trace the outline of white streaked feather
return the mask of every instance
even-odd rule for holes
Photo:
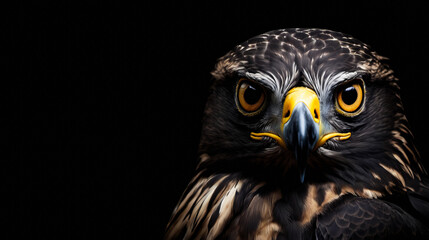
[[[308,80],[308,82],[312,84],[313,89],[315,90],[318,95],[320,95],[324,92],[330,89],[333,89],[335,85],[339,84],[341,82],[358,77],[358,76],[363,73],[359,71],[352,72],[348,72],[344,71],[337,73],[327,73],[326,71],[320,72],[308,71],[305,69],[303,69],[303,73],[304,77]]]
[[[244,74],[247,78],[255,80],[261,82],[266,85],[272,90],[283,95],[285,94],[293,80],[298,76],[298,70],[297,66],[295,62],[293,62],[290,71],[285,71],[285,74],[279,77],[278,77],[273,73],[269,71],[261,72],[263,71],[258,71],[253,73],[249,72],[245,72]]]

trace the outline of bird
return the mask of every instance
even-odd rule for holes
[[[405,237],[426,240],[429,235],[429,181],[414,141],[401,99],[399,81],[388,64],[389,59],[372,50],[370,46],[347,34],[326,29],[310,28],[286,28],[267,32],[251,38],[235,47],[219,59],[211,73],[213,82],[209,92],[204,113],[199,148],[199,159],[194,176],[174,209],[165,231],[165,239],[379,239]]]

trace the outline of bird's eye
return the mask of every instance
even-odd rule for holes
[[[337,94],[337,110],[344,115],[349,116],[354,116],[360,113],[360,110],[362,110],[362,105],[364,98],[364,86],[362,80],[357,80],[359,81],[354,81],[350,83],[346,84],[340,88]]]
[[[261,86],[254,82],[246,79],[240,79],[237,86],[237,102],[239,106],[239,111],[248,116],[258,114],[264,104],[265,100],[265,94],[264,90]]]

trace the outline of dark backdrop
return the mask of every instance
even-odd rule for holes
[[[1,81],[13,84],[2,89],[1,97],[5,111],[3,130],[4,149],[12,152],[12,158],[4,158],[3,176],[7,176],[1,185],[8,203],[3,209],[6,216],[3,221],[18,226],[15,236],[29,235],[35,238],[76,239],[113,237],[119,239],[146,239],[150,236],[161,237],[170,215],[182,192],[191,178],[196,165],[202,113],[211,81],[210,73],[217,59],[237,44],[253,36],[273,29],[295,27],[311,27],[326,28],[348,33],[369,44],[379,53],[390,58],[390,63],[401,81],[403,99],[409,120],[425,165],[429,167],[427,108],[428,82],[428,47],[426,33],[428,26],[428,8],[405,1],[398,3],[363,2],[349,3],[341,2],[317,3],[309,1],[274,3],[263,1],[255,3],[244,1],[235,4],[209,3],[170,3],[127,5],[106,1],[90,4],[60,3],[54,1],[44,4],[24,4],[6,11],[7,20],[2,23],[3,38],[8,42],[3,48],[10,50],[1,61],[12,74]]]

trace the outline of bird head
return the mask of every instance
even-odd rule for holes
[[[283,29],[265,33],[252,38],[239,45],[219,59],[213,72],[214,82],[206,107],[200,146],[201,158],[199,167],[208,171],[238,171],[269,180],[274,179],[278,182],[287,181],[296,183],[332,181],[341,184],[369,188],[381,193],[391,192],[393,188],[409,188],[408,181],[419,177],[424,171],[418,159],[399,94],[398,81],[384,59],[363,43],[348,35],[328,30],[314,29]]]

